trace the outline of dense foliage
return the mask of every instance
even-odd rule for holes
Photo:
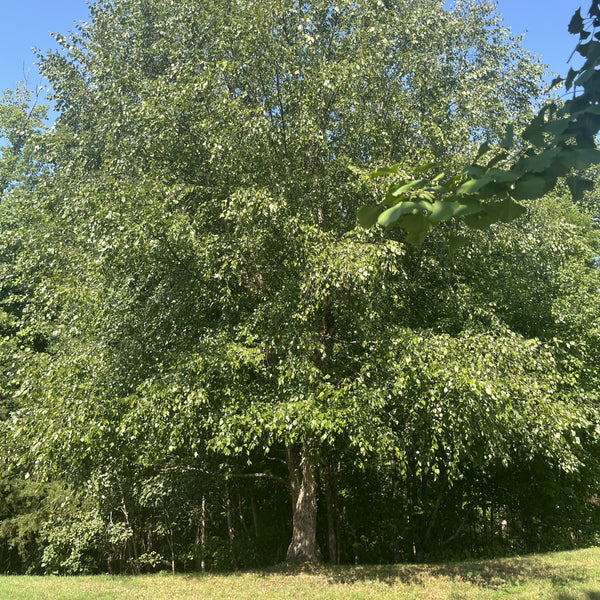
[[[412,171],[432,159],[454,169],[474,159],[483,139],[503,143],[507,121],[518,131],[530,121],[542,70],[504,28],[488,2],[459,2],[449,10],[441,0],[328,1],[248,0],[169,1],[113,0],[90,4],[90,21],[59,41],[62,50],[40,57],[42,71],[51,83],[59,117],[49,131],[25,90],[5,98],[1,124],[8,143],[2,150],[3,199],[0,205],[1,431],[0,569],[7,571],[74,573],[107,570],[240,568],[287,560],[390,561],[576,546],[595,542],[597,529],[599,303],[597,204],[591,194],[577,207],[562,189],[529,205],[526,218],[486,230],[470,230],[451,222],[439,227],[416,249],[402,230],[363,230],[356,222],[357,211],[382,195],[381,181],[362,175],[390,162]]]

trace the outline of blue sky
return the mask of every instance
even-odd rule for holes
[[[528,50],[541,56],[544,63],[549,65],[550,70],[562,76],[566,76],[569,68],[567,62],[579,38],[568,33],[567,29],[569,21],[576,10],[581,7],[582,16],[587,17],[587,12],[591,3],[590,0],[497,0],[498,10],[504,17],[504,25],[512,29],[513,34],[525,34],[522,44]]]
[[[29,80],[33,85],[40,81],[34,66],[35,58],[30,48],[37,47],[45,51],[54,44],[49,32],[54,31],[64,33],[73,28],[74,21],[87,19],[88,13],[86,0],[2,0],[2,12],[0,22],[0,90],[14,87],[23,77],[24,70],[29,73]],[[575,37],[567,34],[567,25],[572,14],[579,6],[583,6],[582,13],[586,14],[590,0],[498,0],[498,10],[505,16],[505,25],[509,26],[515,34],[527,32],[523,44],[526,48],[539,54],[554,72],[565,76],[568,70],[566,63],[576,42]]]
[[[24,71],[29,73],[29,82],[33,86],[39,82],[40,78],[34,66],[35,58],[32,48],[37,47],[42,50],[46,50],[53,46],[52,32],[64,33],[73,28],[74,21],[87,19],[88,9],[85,0],[1,0],[2,6],[0,21],[0,90],[12,88],[24,78]]]

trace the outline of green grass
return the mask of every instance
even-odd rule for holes
[[[135,577],[109,576],[71,577],[0,577],[0,600],[296,600],[300,599],[335,600],[341,599],[414,600],[444,599],[469,600],[502,600],[515,599],[548,600],[600,600],[600,548],[496,560],[428,565],[363,566],[334,568],[325,566],[290,569],[283,568],[227,575],[174,575],[161,574]]]

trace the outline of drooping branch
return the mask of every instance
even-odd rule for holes
[[[496,146],[485,141],[480,147],[474,161],[458,173],[450,174],[443,172],[430,176],[436,166],[430,163],[405,172],[399,164],[375,170],[369,177],[396,176],[396,181],[389,186],[382,203],[376,206],[363,205],[358,212],[358,221],[364,227],[401,225],[406,232],[408,243],[419,245],[438,223],[459,217],[469,227],[483,229],[496,222],[510,222],[527,212],[521,201],[540,198],[555,188],[559,180],[565,178],[574,199],[581,199],[585,191],[592,189],[594,182],[577,174],[593,165],[600,164],[600,151],[596,147],[596,137],[600,129],[600,42],[597,31],[600,26],[600,0],[593,0],[585,21],[579,8],[569,24],[569,32],[580,36],[575,51],[586,60],[580,69],[570,69],[566,79],[558,78],[553,81],[551,87],[564,83],[567,91],[573,89],[573,97],[560,106],[554,101],[547,102],[517,138],[512,125],[508,125],[504,138]]]

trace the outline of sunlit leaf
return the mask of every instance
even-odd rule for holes
[[[400,172],[400,164],[397,163],[388,167],[383,167],[379,168],[371,173],[370,172],[370,177],[373,178],[390,175],[397,174]]]
[[[471,179],[462,184],[457,190],[456,193],[458,195],[471,195],[475,194],[483,187],[488,184],[491,180],[485,177],[478,179]]]
[[[482,206],[480,202],[476,200],[454,201],[440,201],[438,200],[433,203],[429,219],[433,223],[438,223],[453,218],[457,218],[476,213],[482,210]]]
[[[402,201],[381,213],[377,220],[378,224],[384,227],[388,227],[396,222],[401,216],[419,214],[428,213],[432,205],[426,201],[420,201],[416,202],[410,201]]]

